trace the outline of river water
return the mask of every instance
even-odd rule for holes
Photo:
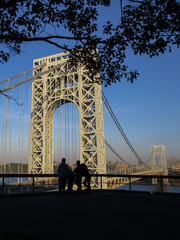
[[[15,178],[5,178],[5,184],[16,183],[20,183],[26,181],[28,181],[28,178],[17,178],[13,177]],[[2,183],[2,178],[0,178],[0,186]]]
[[[136,191],[151,192],[151,193],[156,192],[161,192],[161,188],[160,185],[153,185],[155,184],[150,185],[142,184],[135,184],[131,183],[131,189],[132,191]],[[163,185],[163,192],[172,193],[180,193],[180,187],[174,186],[169,186]],[[120,186],[115,188],[114,190],[129,190],[129,184],[125,184],[127,185]]]
[[[137,183],[133,182],[135,183],[131,183],[131,190],[134,191],[151,192],[149,193],[157,192],[161,192],[161,189],[160,184],[141,184]],[[163,192],[172,193],[180,193],[180,183],[179,186],[168,185],[170,186],[163,185]],[[28,180],[28,178],[19,178],[21,179],[15,178],[6,178],[5,180],[5,184],[13,183],[18,182],[16,183],[21,183]],[[111,189],[118,190],[125,190],[129,191],[129,184],[127,184],[120,186],[116,185],[112,185]],[[2,184],[2,180],[0,177],[0,185]]]

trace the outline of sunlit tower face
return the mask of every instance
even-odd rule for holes
[[[165,169],[166,171],[167,167],[166,159],[165,150],[165,146],[161,145],[155,145],[151,146],[151,157],[152,167],[154,167],[154,169],[157,165],[161,165],[163,169]]]
[[[101,85],[93,82],[89,77],[88,70],[87,71],[83,65],[77,68],[72,67],[67,61],[67,53],[63,53],[35,60],[34,61],[34,66],[45,64],[34,72],[37,77],[32,84],[32,104],[31,117],[32,115],[31,124],[31,148],[29,160],[29,171],[33,173],[53,173],[53,163],[54,159],[53,152],[53,117],[58,108],[61,109],[67,107],[70,102],[76,105],[79,112],[79,156],[81,162],[85,162],[92,173],[106,173],[106,164],[105,151],[104,134],[103,115],[102,104]],[[37,75],[42,72],[46,72],[39,77]]]

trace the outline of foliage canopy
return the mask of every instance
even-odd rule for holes
[[[20,54],[22,50],[22,42],[43,41],[54,45],[62,50],[70,52],[70,60],[72,64],[77,64],[80,62],[86,65],[90,71],[92,78],[99,70],[101,74],[101,79],[105,86],[113,82],[120,81],[123,77],[132,82],[137,79],[138,73],[136,70],[129,70],[125,62],[127,50],[131,50],[136,54],[146,54],[152,57],[171,50],[172,44],[179,47],[180,41],[180,6],[179,1],[173,0],[120,0],[121,12],[121,20],[120,24],[115,25],[109,21],[104,25],[102,29],[98,29],[98,10],[99,6],[107,8],[110,4],[110,0],[1,0],[0,5],[0,62],[3,63],[7,62],[10,56],[16,54]],[[63,35],[66,30],[67,35]],[[66,45],[61,43],[66,41]]]

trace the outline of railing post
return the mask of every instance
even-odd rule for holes
[[[101,191],[102,189],[102,175],[101,177]]]
[[[129,191],[131,191],[131,175],[129,178]]]
[[[160,182],[161,188],[161,192],[163,192],[163,181],[161,176],[160,178]]]
[[[5,177],[3,175],[2,180],[2,197],[4,195],[5,183]]]
[[[58,177],[58,182],[59,192],[61,192],[60,185],[60,177]]]
[[[35,188],[34,183],[35,183],[34,176],[32,178],[32,191],[34,194],[34,186]]]

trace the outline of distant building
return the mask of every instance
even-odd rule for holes
[[[127,164],[122,163],[117,161],[116,162],[108,161],[107,164],[107,173],[118,174],[126,172],[124,171],[128,169],[129,165]]]
[[[171,170],[180,169],[180,159],[171,157],[172,158],[167,159],[167,167],[173,169]]]

